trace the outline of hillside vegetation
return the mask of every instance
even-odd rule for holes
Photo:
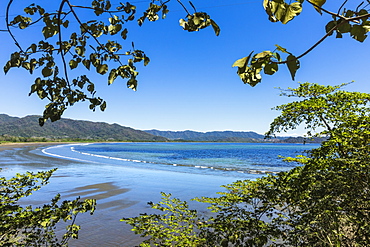
[[[15,117],[11,117],[5,114],[0,114],[0,136],[2,136],[3,141],[7,139],[13,139],[17,142],[16,137],[19,141],[32,140],[56,140],[60,139],[67,140],[86,140],[109,141],[168,141],[167,138],[157,136],[138,130],[116,124],[111,124],[100,122],[95,122],[67,119],[62,119],[59,121],[52,123],[47,121],[43,127],[40,127],[38,123],[39,116],[28,116],[21,118]]]

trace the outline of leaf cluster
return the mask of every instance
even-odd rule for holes
[[[279,69],[279,65],[282,61],[280,53],[284,53],[288,54],[287,59],[287,66],[291,74],[293,80],[294,80],[296,72],[300,68],[300,63],[296,57],[284,48],[278,45],[276,45],[275,51],[264,51],[260,53],[253,55],[253,51],[246,57],[240,59],[236,61],[233,65],[233,67],[238,67],[237,73],[244,83],[254,86],[261,82],[262,79],[261,72],[264,72],[265,74],[272,75],[276,73]]]
[[[370,246],[370,168],[369,164],[370,142],[370,111],[369,106],[370,94],[344,91],[340,90],[345,84],[337,86],[322,86],[317,84],[301,83],[298,88],[283,91],[283,95],[302,98],[300,100],[277,107],[282,113],[272,124],[268,134],[293,129],[299,124],[305,124],[308,130],[308,136],[313,136],[311,130],[320,128],[318,135],[326,135],[327,137],[320,147],[307,152],[306,156],[286,158],[290,162],[297,162],[301,165],[289,171],[263,177],[254,181],[239,181],[223,186],[227,192],[219,192],[220,196],[215,198],[203,197],[194,200],[210,204],[209,208],[214,214],[205,220],[197,232],[198,239],[205,239],[205,243],[196,246],[347,246]],[[148,231],[153,223],[143,220],[154,216],[135,217],[135,224],[129,221],[136,231],[140,228],[140,233],[160,241],[163,236]],[[154,223],[159,230],[162,226],[171,227],[171,219],[155,218],[161,220]],[[185,209],[176,205],[177,215],[181,215]]]
[[[162,201],[156,204],[150,202],[148,203],[151,208],[158,210],[162,213],[158,214],[143,214],[139,217],[125,218],[121,220],[132,226],[135,233],[148,238],[141,243],[140,246],[181,246],[185,247],[206,246],[205,239],[198,236],[203,223],[204,219],[198,216],[197,211],[189,209],[187,203],[176,198],[171,198],[171,194],[162,193]]]
[[[105,100],[96,96],[95,85],[89,77],[90,71],[99,75],[107,75],[107,84],[111,85],[117,78],[121,78],[127,82],[127,87],[136,90],[138,82],[137,77],[139,73],[135,64],[142,62],[145,67],[151,60],[142,50],[136,49],[133,42],[128,46],[125,41],[129,35],[128,23],[136,21],[140,27],[146,20],[153,22],[165,17],[169,12],[168,5],[169,1],[153,0],[143,14],[138,16],[136,6],[128,2],[113,6],[110,0],[92,0],[90,6],[73,5],[71,0],[60,0],[58,11],[51,11],[36,4],[32,4],[24,9],[24,15],[18,15],[11,20],[9,11],[13,1],[9,1],[6,14],[7,30],[17,46],[18,50],[12,53],[9,60],[4,67],[4,72],[8,73],[11,68],[23,68],[31,74],[39,73],[31,88],[30,94],[36,94],[41,99],[49,100],[39,121],[42,126],[48,118],[52,121],[59,120],[66,109],[76,103],[86,101],[90,103],[89,108],[94,111],[97,107],[104,112],[107,105]],[[186,20],[181,19],[180,23],[184,29],[192,32],[212,26],[218,36],[220,30],[216,23],[212,20],[208,14],[201,12],[190,13],[181,2],[177,1],[188,13]],[[17,28],[25,30],[37,23],[42,26],[41,31],[43,37],[39,42],[27,44],[27,49],[20,45],[12,29]],[[85,69],[87,73],[71,79],[70,72],[76,68]],[[90,11],[91,13],[87,21],[81,19],[82,11]]]
[[[78,238],[78,233],[80,226],[75,224],[76,214],[88,212],[93,213],[95,209],[96,201],[91,199],[87,199],[83,201],[78,198],[71,201],[64,201],[60,203],[60,194],[56,195],[49,204],[34,208],[31,206],[24,207],[19,204],[19,199],[30,196],[33,192],[38,190],[49,182],[50,177],[56,169],[48,171],[35,173],[18,174],[9,180],[4,177],[0,177],[0,182],[1,186],[0,193],[0,223],[0,242],[1,246],[67,246],[70,238]],[[67,226],[65,232],[59,240],[56,236],[56,231],[57,223],[63,221],[71,221],[72,223]]]
[[[367,8],[370,4],[365,4],[361,0],[356,9],[346,9],[345,6],[348,1],[344,1],[340,8],[335,13],[324,9],[325,0],[308,0],[307,3],[315,8],[320,14],[324,13],[332,16],[333,20],[326,24],[325,29],[325,35],[313,45],[300,55],[295,55],[278,45],[274,52],[268,51],[264,51],[256,54],[252,51],[249,55],[236,61],[232,66],[238,68],[237,73],[244,83],[254,86],[261,82],[262,78],[262,72],[267,75],[272,75],[278,71],[279,65],[285,64],[289,71],[293,81],[297,71],[300,67],[300,59],[308,54],[328,37],[335,33],[337,38],[342,38],[344,33],[348,33],[350,37],[360,42],[364,42],[370,29],[370,15]],[[263,5],[270,21],[273,22],[279,22],[286,24],[294,19],[302,12],[304,0],[292,1],[288,3],[284,0],[264,0]]]
[[[188,14],[186,18],[187,19],[180,19],[180,26],[182,26],[184,30],[186,30],[190,32],[198,31],[205,28],[209,26],[212,26],[217,37],[220,33],[220,29],[219,27],[214,20],[212,20],[208,14],[203,12],[197,12],[192,15]]]

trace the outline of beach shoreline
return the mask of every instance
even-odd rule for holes
[[[38,206],[49,202],[52,197],[60,192],[63,200],[72,200],[79,196],[84,199],[89,198],[97,199],[97,209],[94,215],[82,214],[77,217],[77,224],[81,225],[79,239],[70,241],[70,246],[82,247],[87,246],[132,246],[139,245],[142,239],[131,231],[131,227],[120,220],[125,217],[132,217],[137,216],[141,213],[149,213],[154,212],[146,203],[150,201],[157,202],[161,199],[160,192],[172,193],[176,197],[189,202],[191,206],[199,205],[188,200],[197,196],[216,196],[216,192],[222,191],[221,185],[232,182],[232,178],[226,178],[219,176],[215,176],[143,169],[77,161],[47,156],[41,151],[49,146],[79,144],[75,142],[73,143],[55,142],[57,143],[8,143],[0,144],[0,158],[1,166],[8,168],[1,172],[10,175],[17,173],[23,173],[27,171],[36,172],[40,170],[47,170],[58,168],[51,178],[50,183],[21,202],[25,205]],[[71,148],[63,147],[67,150]]]
[[[4,143],[0,143],[0,151],[5,150],[7,150],[15,148],[20,148],[32,146],[42,146],[66,144],[74,144],[78,142],[12,142],[8,143],[6,142]]]

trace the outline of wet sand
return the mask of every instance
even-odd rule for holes
[[[57,167],[58,169],[51,178],[50,183],[30,197],[21,202],[26,205],[40,205],[47,202],[59,192],[63,199],[73,199],[77,197],[97,199],[97,209],[93,215],[82,214],[77,217],[77,224],[81,225],[79,239],[70,241],[70,246],[82,247],[87,246],[137,246],[141,241],[140,237],[131,232],[131,227],[119,220],[124,217],[137,216],[141,213],[148,213],[153,212],[147,205],[148,201],[158,202],[160,198],[160,192],[172,193],[176,197],[188,201],[192,198],[199,196],[214,196],[216,191],[221,191],[220,185],[234,181],[234,179],[214,176],[139,169],[90,164],[41,155],[41,149],[54,145],[60,145],[65,143],[17,143],[13,144],[0,144],[0,158],[1,166],[6,168],[2,173],[8,176],[17,172],[47,170]],[[195,202],[189,202],[190,205],[202,211],[206,207]]]

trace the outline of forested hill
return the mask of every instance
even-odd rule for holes
[[[104,141],[156,141],[160,142],[175,141],[215,142],[242,142],[246,143],[261,142],[279,142],[288,143],[321,142],[321,139],[310,141],[301,137],[297,138],[286,138],[281,137],[270,139],[264,139],[264,135],[259,134],[251,131],[247,132],[223,131],[202,132],[190,131],[165,131],[153,130],[141,131],[115,124],[110,124],[102,122],[96,122],[67,119],[62,119],[52,123],[48,120],[42,128],[38,123],[39,116],[27,116],[22,118],[9,116],[5,114],[0,114],[0,141],[36,141],[40,139],[51,140],[56,140],[75,141],[79,140]]]
[[[302,137],[278,137],[269,139],[265,139],[265,136],[252,131],[245,132],[237,131],[219,131],[205,132],[189,131],[191,130],[183,131],[171,131],[149,130],[144,130],[148,133],[155,135],[164,137],[170,140],[179,141],[188,141],[211,142],[242,142],[246,143],[263,142],[286,143],[321,143],[326,138],[313,138],[309,139]]]
[[[226,142],[259,142],[264,141],[264,135],[259,134],[251,131],[247,132],[223,131],[202,132],[190,131],[189,130],[185,131],[169,131],[149,130],[145,130],[146,132],[154,135],[161,136],[165,137],[171,140],[175,140],[198,141],[203,141]]]
[[[48,121],[43,127],[40,127],[38,123],[39,116],[28,116],[21,118],[15,117],[11,117],[5,114],[0,114],[0,135],[5,136],[3,135],[18,137],[39,137],[49,139],[71,139],[69,140],[78,139],[96,140],[109,141],[168,141],[168,139],[150,134],[143,131],[137,130],[127,127],[121,126],[117,124],[111,124],[99,122],[95,122],[67,119],[62,119],[52,123]]]

